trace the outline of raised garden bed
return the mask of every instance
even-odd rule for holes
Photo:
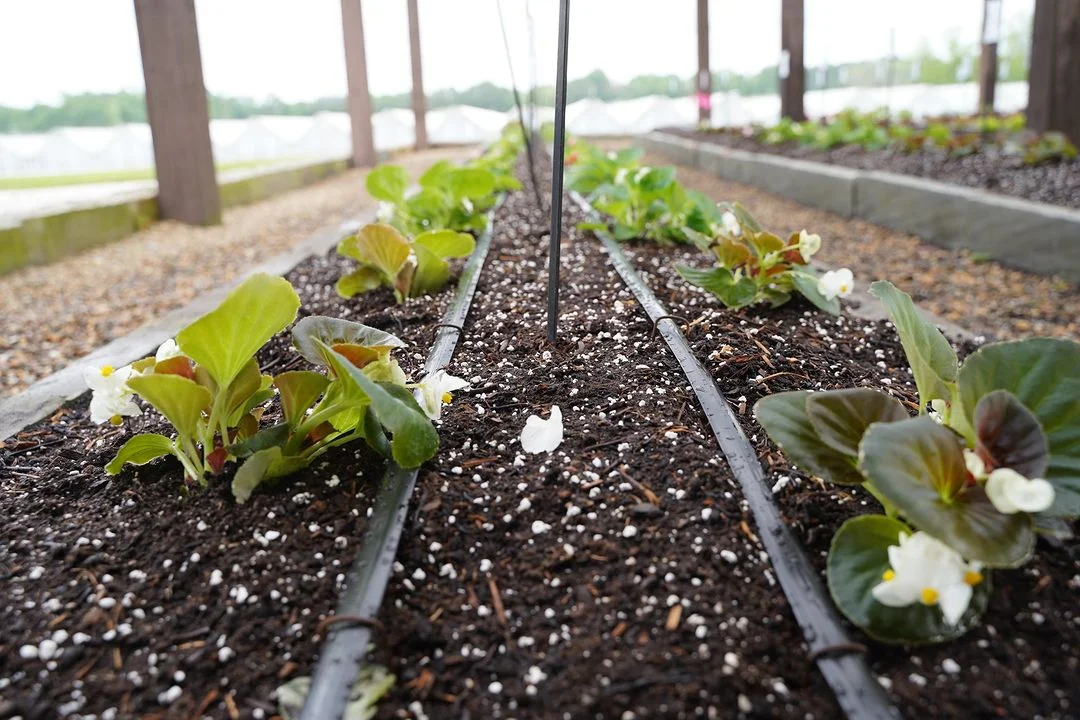
[[[154,412],[114,429],[91,424],[85,396],[18,433],[0,449],[3,582],[0,603],[10,622],[0,638],[0,711],[28,718],[68,716],[270,717],[276,713],[275,687],[313,671],[327,639],[372,637],[370,657],[398,676],[379,717],[890,717],[952,714],[1069,717],[1080,698],[1070,681],[1078,663],[1073,580],[1080,569],[1070,544],[1040,544],[1036,558],[1021,570],[995,572],[990,608],[979,627],[945,645],[890,650],[838,621],[820,582],[827,546],[839,523],[877,502],[858,488],[827,486],[792,468],[750,416],[755,399],[787,389],[870,385],[917,407],[898,341],[888,323],[821,313],[799,296],[776,311],[728,310],[677,277],[671,261],[700,262],[685,246],[629,245],[629,255],[670,316],[624,284],[600,242],[575,224],[587,215],[569,202],[562,235],[563,291],[558,343],[543,340],[546,216],[527,188],[509,193],[494,215],[490,250],[468,320],[460,327],[443,319],[451,290],[398,303],[387,286],[343,300],[333,288],[345,276],[355,287],[372,281],[354,261],[329,253],[307,260],[287,274],[302,299],[302,315],[330,315],[388,331],[410,343],[400,365],[415,378],[436,335],[462,334],[449,370],[472,383],[442,412],[440,452],[420,468],[384,600],[374,617],[340,604],[341,592],[379,598],[381,582],[346,588],[349,566],[365,533],[385,520],[375,501],[387,464],[364,445],[344,445],[237,506],[227,488],[232,466],[206,490],[183,491],[181,466],[169,459],[106,478],[101,468],[134,432],[170,430]],[[561,407],[563,433],[552,451],[526,452],[519,437],[534,415],[554,418]],[[262,370],[275,373],[306,366],[281,332],[257,356]],[[643,234],[690,234],[672,219],[642,226]],[[696,360],[667,351],[682,325]],[[802,284],[788,287],[835,311],[834,298]],[[717,383],[731,412],[698,403]],[[404,300],[412,274],[386,274]],[[400,199],[405,187],[394,180],[379,190]],[[821,277],[846,296],[843,275]],[[436,354],[427,371],[448,359]],[[758,459],[768,468],[767,492]]]
[[[998,146],[989,146],[971,154],[958,155],[943,149],[921,149],[913,152],[890,148],[868,149],[856,144],[839,145],[827,150],[793,141],[770,144],[745,135],[741,129],[700,131],[680,128],[669,128],[662,131],[735,149],[870,171],[881,171],[940,181],[965,187],[980,189],[1033,201],[1080,209],[1080,162],[1068,159],[1050,160],[1038,164],[1026,161],[1022,153],[1008,153]]]
[[[725,179],[752,185],[809,206],[824,209],[845,217],[856,217],[893,229],[918,235],[921,239],[951,249],[966,249],[1014,267],[1045,275],[1055,275],[1076,283],[1080,280],[1080,243],[1075,242],[1080,230],[1080,211],[1070,207],[1031,201],[972,187],[886,171],[857,169],[776,154],[759,149],[749,150],[725,146],[712,134],[670,130],[642,136],[642,145],[679,163],[704,170]],[[1015,240],[1020,235],[1026,239],[1022,244]]]

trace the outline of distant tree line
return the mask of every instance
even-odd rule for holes
[[[925,44],[914,56],[807,68],[807,91],[833,87],[918,83],[941,84],[974,79],[978,66],[979,47],[961,44],[954,37],[948,43],[944,57],[933,54]],[[0,133],[41,133],[56,127],[104,126],[147,121],[143,94],[120,92],[66,96],[59,106],[37,105],[27,109],[0,106]],[[654,95],[681,97],[694,92],[694,80],[673,75],[647,75],[636,77],[625,84],[614,83],[598,69],[584,77],[568,82],[567,95],[568,103],[587,98],[611,101]],[[345,111],[345,97],[323,98],[309,102],[288,103],[273,97],[260,101],[248,98],[208,95],[211,118],[244,118],[260,115],[285,115],[308,116],[323,111]],[[462,90],[437,90],[428,95],[428,107],[433,109],[462,104],[506,112],[513,107],[513,91],[487,82]],[[999,81],[1026,80],[1031,25],[1010,27],[999,44]],[[778,71],[772,66],[750,75],[722,72],[714,73],[714,91],[736,90],[744,96],[776,93]],[[375,110],[410,107],[410,93],[373,97]],[[554,104],[554,87],[544,86],[536,89],[537,103],[550,106]]]

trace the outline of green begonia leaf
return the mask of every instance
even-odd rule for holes
[[[870,293],[881,300],[897,331],[916,382],[920,401],[920,412],[924,411],[927,404],[934,399],[951,400],[957,379],[959,366],[956,353],[944,335],[920,313],[908,295],[886,281],[877,281],[870,286]]]
[[[439,440],[437,432],[430,421],[407,391],[403,395],[391,389],[398,386],[385,386],[374,381],[325,344],[317,341],[321,347],[327,362],[339,379],[346,385],[352,385],[369,399],[371,408],[381,424],[392,433],[391,449],[393,459],[403,468],[417,467],[434,455],[438,448]]]
[[[159,434],[148,433],[133,436],[122,446],[113,459],[105,467],[105,471],[111,475],[119,474],[125,464],[143,465],[157,458],[174,453],[174,445],[171,439]]]
[[[1064,339],[1037,338],[988,345],[978,350],[967,358],[960,373],[959,392],[963,411],[973,423],[973,414],[980,399],[992,391],[1001,389],[1009,391],[1037,418],[1046,436],[1050,455],[1045,477],[1055,487],[1055,502],[1046,514],[1063,517],[1080,517],[1080,344]]]
[[[291,427],[296,427],[304,418],[306,412],[315,402],[326,389],[331,381],[324,375],[317,372],[300,370],[284,372],[274,377],[274,384],[279,390],[283,413],[286,423]]]
[[[770,395],[756,402],[753,412],[757,421],[793,464],[813,475],[841,484],[860,484],[865,479],[856,467],[856,459],[825,444],[816,432],[807,410],[807,399],[814,394],[808,391],[793,391]]]
[[[976,405],[974,416],[978,452],[984,459],[991,458],[993,467],[1008,467],[1029,478],[1043,478],[1046,472],[1049,456],[1047,439],[1038,420],[1016,397],[1006,390],[997,390],[983,396]]]
[[[796,289],[810,302],[820,309],[834,315],[840,315],[840,303],[838,298],[827,299],[818,289],[818,277],[810,271],[804,269],[793,271],[789,274]]]
[[[684,280],[713,294],[727,307],[735,309],[747,306],[754,301],[757,295],[757,286],[752,280],[746,277],[737,278],[727,269],[720,266],[709,269],[698,269],[676,263],[675,268],[677,272]]]
[[[324,316],[309,316],[298,321],[292,330],[293,344],[303,357],[314,364],[326,366],[325,357],[318,343],[329,345],[343,344],[360,346],[366,348],[385,350],[387,353],[394,348],[406,347],[406,343],[390,333],[352,321]]]
[[[131,378],[127,383],[128,387],[148,402],[170,422],[181,437],[190,439],[196,436],[197,427],[203,411],[208,409],[212,400],[210,391],[193,381],[177,375],[161,375],[151,374]]]
[[[451,269],[449,264],[434,253],[421,246],[415,248],[417,264],[411,280],[410,296],[417,297],[439,291],[450,281]]]
[[[364,264],[378,270],[386,280],[391,280],[399,271],[409,256],[410,246],[408,239],[393,226],[377,223],[372,223],[362,227],[354,237],[345,240],[342,244],[346,249],[346,254]]]
[[[959,637],[976,625],[986,608],[990,593],[989,573],[985,573],[982,582],[975,586],[968,609],[955,627],[946,622],[939,607],[917,603],[904,607],[890,607],[879,602],[872,596],[872,589],[883,581],[883,574],[889,569],[888,546],[899,544],[900,532],[912,534],[912,530],[898,520],[879,515],[864,515],[847,520],[834,535],[827,562],[827,582],[834,601],[845,617],[876,639],[888,643],[936,643]]]
[[[266,342],[294,320],[300,304],[299,298],[287,280],[261,273],[250,277],[233,290],[219,306],[181,331],[176,338],[180,349],[208,372],[219,388],[227,387]]]
[[[468,257],[475,248],[475,240],[471,234],[444,229],[423,232],[415,237],[413,241],[414,247],[422,247],[441,259]]]
[[[365,185],[368,192],[374,198],[391,203],[398,204],[402,201],[409,184],[409,175],[402,167],[394,165],[380,165],[369,172],[365,181]]]
[[[282,447],[272,446],[250,455],[236,471],[231,486],[232,492],[238,504],[243,504],[264,481],[286,476],[308,465],[308,460],[298,456],[283,456]]]
[[[806,400],[806,411],[812,426],[823,443],[830,448],[851,458],[854,463],[857,459],[860,443],[864,434],[871,424],[877,422],[895,422],[909,418],[902,404],[896,399],[882,392],[868,388],[853,388],[832,391],[811,393]]]
[[[339,278],[335,287],[340,296],[347,298],[373,290],[387,283],[380,271],[370,266],[364,266]]]
[[[1033,551],[1034,535],[1030,516],[1024,513],[1004,515],[995,508],[980,485],[969,483],[961,441],[951,430],[924,416],[893,423],[881,423],[871,426],[864,436],[860,448],[860,467],[879,495],[883,497],[917,528],[937,538],[967,558],[981,562],[991,567],[1016,567],[1029,559]]]
[[[489,171],[477,168],[456,168],[449,175],[447,179],[447,186],[456,203],[464,199],[474,199],[483,198],[490,195],[494,192],[495,176]]]

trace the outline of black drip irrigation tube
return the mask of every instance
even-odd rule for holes
[[[392,461],[385,474],[366,536],[349,572],[346,589],[339,601],[336,613],[327,620],[329,630],[299,720],[331,720],[343,717],[360,666],[367,654],[373,630],[381,626],[376,617],[384,596],[407,515],[410,498],[418,476],[418,469],[405,470]],[[437,328],[435,340],[424,365],[425,374],[444,368],[451,359],[463,329],[491,243],[495,210],[488,215],[488,228],[478,240],[474,252],[463,269],[451,304]]]
[[[768,489],[762,468],[733,411],[708,372],[696,357],[674,318],[652,293],[616,241],[607,233],[597,232],[614,267],[653,322],[654,330],[662,335],[693,389],[730,468],[740,485],[780,584],[807,643],[810,657],[815,661],[847,717],[853,720],[893,720],[901,716],[871,672],[862,657],[865,647],[850,640],[816,571],[808,561],[798,540],[784,521]],[[579,194],[571,193],[573,200],[591,216],[597,217],[596,211]]]

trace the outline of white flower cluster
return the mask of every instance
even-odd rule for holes
[[[96,424],[110,423],[114,425],[120,425],[125,417],[135,417],[141,415],[141,410],[134,400],[134,394],[127,385],[128,379],[141,374],[129,365],[118,368],[108,365],[97,368],[89,368],[84,371],[84,380],[93,393],[90,405],[91,420]],[[155,355],[155,361],[159,362],[182,355],[174,339],[168,339],[160,346]]]

